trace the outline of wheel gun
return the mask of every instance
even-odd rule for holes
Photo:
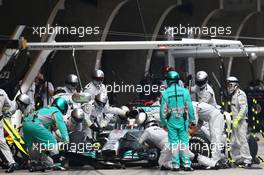
[[[172,114],[172,109],[168,109],[166,116],[166,119],[168,122]]]

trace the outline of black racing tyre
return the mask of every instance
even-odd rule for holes
[[[195,134],[189,141],[189,150],[195,154],[199,154],[207,157],[211,157],[210,141],[208,140],[204,134],[200,133],[199,134]]]

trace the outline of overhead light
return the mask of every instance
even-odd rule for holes
[[[256,60],[257,58],[256,52],[255,54],[254,52],[250,54],[249,57],[249,61],[252,62]]]

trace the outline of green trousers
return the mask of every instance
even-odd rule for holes
[[[177,127],[170,125],[168,125],[168,136],[169,142],[171,146],[172,156],[172,166],[176,168],[179,168],[180,166],[180,159],[182,162],[184,167],[190,167],[191,165],[189,150],[189,145],[188,126],[186,121],[186,128],[181,126],[182,127]]]
[[[54,154],[58,154],[58,149],[57,142],[53,135],[52,134],[48,129],[44,127],[39,119],[35,119],[33,122],[31,117],[27,117],[24,121],[23,125],[22,126],[24,135],[24,139],[29,150],[38,148],[42,150],[47,150]],[[32,144],[35,144],[36,142],[38,146],[36,147]]]

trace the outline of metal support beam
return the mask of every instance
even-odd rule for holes
[[[232,40],[227,40],[213,39],[209,40],[195,39],[181,39],[183,40],[171,41],[136,41],[114,42],[60,42],[34,43],[27,43],[27,50],[72,50],[73,48],[77,50],[144,50],[148,49],[165,50],[175,49],[170,51],[174,57],[181,57],[208,58],[213,57],[213,58],[221,56],[222,57],[245,57],[254,52],[258,56],[264,56],[264,47],[244,47],[240,41]]]
[[[49,55],[53,50],[44,50],[40,52],[33,64],[30,68],[30,69],[23,80],[21,87],[21,91],[24,93],[28,93],[27,92],[31,86],[34,81],[36,76]],[[52,43],[54,40],[56,36],[55,34],[49,37],[48,42]],[[20,93],[19,91],[17,95]]]
[[[188,73],[192,75],[195,75],[195,58],[193,57],[188,57]],[[193,33],[189,33],[188,36],[190,38],[194,38],[194,37]]]
[[[125,0],[121,2],[114,8],[114,9],[111,13],[108,19],[102,34],[101,41],[105,41],[106,39],[111,26],[115,18],[119,12],[122,7],[131,0]],[[103,51],[104,50],[98,50],[96,57],[95,69],[100,69],[101,67],[101,62]]]
[[[49,42],[45,43],[39,42],[32,42],[26,43],[26,48],[29,50],[72,50],[73,48],[77,50],[141,50],[154,49],[158,50],[179,49],[186,49],[190,50],[190,49],[194,50],[200,48],[243,48],[241,41],[227,40],[213,39],[209,40],[195,39],[181,39],[183,40],[171,41],[139,41],[105,42]]]
[[[64,3],[65,5],[65,0],[59,0],[55,6],[50,14],[46,24],[46,26],[51,25],[52,25],[56,16],[59,11],[59,10],[63,10],[65,8]],[[47,39],[48,35],[47,33],[41,38],[41,42],[45,42]]]
[[[8,63],[13,54],[18,50],[15,49],[6,49],[1,53],[3,53],[0,59],[0,71],[2,70],[4,66]],[[23,25],[19,26],[18,26],[15,31],[11,38],[12,39],[19,39],[19,37],[20,37],[22,33],[25,28],[25,26]]]
[[[232,56],[233,57],[245,57],[247,58],[251,53],[255,53],[257,57],[258,56],[264,56],[264,47],[246,47],[242,50],[243,49],[233,48],[235,49],[229,48],[231,49],[227,48],[217,49],[218,52],[217,54],[214,49],[206,49],[188,50],[178,50],[173,52],[173,56],[177,58],[178,57],[182,58],[186,57],[205,58],[217,58],[219,57],[218,53],[219,53],[221,54],[221,57],[227,57],[227,58]]]
[[[242,30],[249,19],[253,16],[259,12],[252,12],[246,16],[242,21],[240,24],[236,33],[235,39],[236,41],[239,37],[242,31]],[[231,56],[229,59],[227,73],[227,77],[229,77],[231,73],[233,61],[234,57]]]
[[[262,3],[261,5],[261,0],[257,0],[257,12],[261,12],[261,7]]]
[[[182,1],[180,0],[178,0],[177,3],[170,6],[166,9],[160,17],[160,18],[155,27],[152,38],[151,40],[154,41],[157,39],[157,36],[164,21],[170,12],[175,8],[182,4]],[[151,61],[153,53],[153,50],[148,50],[147,58],[146,59],[145,72],[145,76],[149,74],[150,67],[151,65]]]
[[[264,61],[263,59],[262,63],[260,75],[259,79],[260,77],[260,81],[261,79],[263,82],[264,74]]]
[[[223,9],[224,9],[224,5],[223,0],[220,0],[219,3],[220,3],[220,7],[218,8]]]

